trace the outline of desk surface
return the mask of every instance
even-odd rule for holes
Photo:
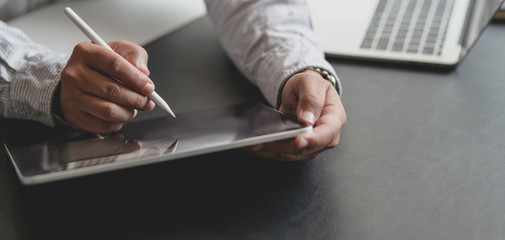
[[[489,27],[465,61],[455,71],[443,73],[336,60],[332,61],[344,84],[343,102],[348,115],[348,122],[344,128],[340,145],[312,161],[285,163],[260,159],[239,150],[228,151],[158,164],[30,187],[21,186],[4,152],[0,152],[0,239],[154,239],[379,239],[505,239],[505,139],[502,134],[505,130],[505,71],[503,60],[505,52],[505,25],[495,23]],[[159,93],[166,96],[176,112],[195,110],[260,97],[236,70],[221,49],[207,19],[203,18],[184,28],[146,46],[150,56],[150,67]],[[42,134],[51,132],[38,124],[4,120],[0,121],[2,142],[14,137],[18,131],[27,134],[34,129]],[[141,114],[140,119],[162,113]]]

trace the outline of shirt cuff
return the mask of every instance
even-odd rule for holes
[[[24,119],[33,121],[37,121],[52,127],[56,125],[52,113],[52,103],[54,94],[60,81],[61,72],[66,63],[67,56],[60,55],[58,60],[50,59],[53,61],[39,61],[29,62],[17,71],[13,76],[10,88],[10,104],[6,108],[6,112],[5,117],[9,118]]]

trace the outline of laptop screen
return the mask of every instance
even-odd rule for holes
[[[477,40],[483,31],[492,19],[496,12],[502,6],[503,0],[472,0],[469,10],[465,31],[466,32],[462,35],[461,44],[464,49],[462,53],[463,58],[468,52]]]

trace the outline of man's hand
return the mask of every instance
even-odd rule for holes
[[[148,78],[149,72],[147,65],[147,53],[142,47],[126,41],[118,41],[109,43],[114,52],[95,44],[89,43],[81,43],[76,46],[61,75],[61,90],[60,99],[63,116],[70,126],[77,130],[98,133],[112,132],[121,129],[124,123],[132,119],[136,114],[136,109],[148,111],[154,109],[154,104],[148,97],[154,90],[154,83]]]
[[[248,148],[248,150],[259,156],[283,161],[304,160],[317,158],[322,152],[328,149],[336,147],[339,141],[341,128],[346,123],[346,115],[339,96],[334,87],[317,72],[312,70],[307,70],[291,77],[286,83],[282,92],[282,99],[280,111],[290,115],[295,115],[300,121],[314,126],[312,133],[304,134],[291,139],[258,145]]]

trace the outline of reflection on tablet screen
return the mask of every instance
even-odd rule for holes
[[[27,142],[7,143],[6,149],[12,160],[20,177],[41,176],[50,173],[60,173],[62,179],[64,174],[71,178],[74,171],[81,171],[81,175],[91,174],[97,171],[110,170],[179,158],[234,148],[292,137],[312,129],[295,119],[284,115],[273,109],[257,103],[241,104],[195,112],[178,114],[176,118],[164,117],[128,123],[119,132],[106,135],[91,134],[79,135],[75,133],[56,137],[35,143]]]

